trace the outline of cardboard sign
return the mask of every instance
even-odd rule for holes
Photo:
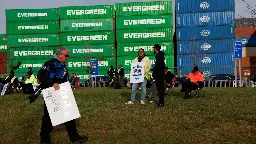
[[[59,125],[68,121],[79,118],[81,116],[80,115],[74,96],[72,91],[71,86],[69,82],[65,82],[65,83],[60,84],[60,89],[58,90],[56,90],[52,87],[42,90],[42,92],[47,108],[51,121],[52,125],[54,126]]]

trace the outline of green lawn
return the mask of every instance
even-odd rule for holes
[[[77,121],[77,126],[80,133],[88,135],[90,140],[86,143],[97,144],[114,144],[118,143],[123,144],[162,144],[166,143],[171,144],[196,144],[201,143],[205,144],[218,143],[227,143],[250,144],[256,142],[256,89],[250,88],[208,88],[204,89],[206,97],[183,100],[183,94],[177,89],[171,92],[166,98],[166,104],[164,108],[156,109],[153,104],[140,105],[138,100],[135,105],[124,105],[130,95],[131,89],[116,90],[105,88],[81,88],[74,91],[74,92],[81,116]],[[43,113],[43,99],[41,96],[34,104],[29,104],[25,95],[19,94],[8,95],[0,98],[0,144],[38,144],[40,139],[39,135],[41,124],[41,120]],[[64,125],[61,125],[54,128],[51,134],[53,143],[58,144],[65,144],[70,143]]]

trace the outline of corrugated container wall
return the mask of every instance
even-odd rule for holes
[[[201,67],[205,67],[220,66],[234,66],[234,62],[233,55],[232,53],[223,53],[219,54],[208,54],[190,55],[178,55],[178,59],[177,63],[178,67],[190,67],[192,68],[194,64],[196,64]]]
[[[5,52],[0,52],[0,74],[7,74],[7,53]]]
[[[171,14],[172,12],[172,1],[170,0],[168,1],[163,1],[145,2],[138,2],[120,3],[116,3],[116,15],[117,17],[122,16],[127,16],[144,15],[160,15]]]
[[[0,52],[8,52],[7,43],[7,39],[5,34],[0,34]]]
[[[27,21],[55,21],[59,20],[59,9],[57,8],[53,8],[49,9],[7,9],[6,12],[6,21],[9,22],[14,21],[18,22]]]
[[[121,30],[117,31],[117,41],[118,43],[127,42],[143,42],[150,41],[148,42],[157,41],[169,41],[173,40],[172,30],[171,28],[169,29],[160,28],[156,29],[137,29]]]
[[[112,5],[96,5],[94,6],[74,6],[64,7],[60,7],[60,18],[61,20],[66,19],[83,19],[100,18],[113,18],[114,16],[114,6]]]
[[[36,46],[58,46],[59,44],[59,35],[57,34],[39,34],[37,35],[8,35],[7,39],[7,43],[9,47],[20,47],[27,46],[31,47]]]
[[[137,57],[135,56],[126,56],[122,57],[118,57],[118,60],[117,65],[122,65],[125,70],[127,70],[131,69],[131,65],[132,61]],[[174,67],[174,57],[172,56],[165,56],[165,62],[166,66],[170,67]],[[155,56],[149,56],[149,57],[151,64],[155,64],[154,59],[155,61]]]
[[[255,28],[249,27],[245,27],[241,28],[236,28],[236,37],[243,37],[256,36],[256,26]]]
[[[53,57],[53,56],[57,51],[59,47],[19,47],[17,48],[10,48],[9,51],[9,55],[8,59],[23,60],[28,60],[45,59],[49,59]]]
[[[211,67],[203,68],[205,67],[201,67],[199,68],[202,73],[206,76],[220,74],[227,74],[234,75],[235,67]],[[178,75],[187,75],[192,71],[192,67],[185,67],[183,68],[179,68],[178,71]]]
[[[16,35],[33,34],[54,34],[59,33],[60,30],[59,23],[58,21],[41,21],[37,22],[8,22],[6,26],[6,31],[8,35]]]
[[[180,40],[194,40],[211,39],[231,39],[235,37],[235,30],[233,26],[225,25],[227,26],[215,26],[201,27],[185,28],[181,28],[177,29],[177,39]]]
[[[189,41],[178,41],[177,44],[177,51],[178,55],[188,54],[203,53],[232,53],[234,50],[233,46],[234,40],[235,39],[222,39],[218,40],[207,40]]]
[[[114,57],[115,55],[115,51],[114,44],[110,44],[108,45],[91,45],[87,46],[77,45],[64,45],[65,48],[69,49],[70,53],[70,57],[85,57],[87,58],[88,56],[95,57],[101,56],[110,57]]]
[[[74,32],[91,31],[113,31],[114,29],[114,20],[112,19],[75,19],[73,20],[61,20],[61,32]]]
[[[32,67],[33,71],[36,72],[40,70],[40,69],[46,61],[50,60],[48,59],[43,59],[29,60],[31,59],[24,60],[23,58],[22,63],[22,64],[16,71],[15,69],[15,73],[23,73],[23,77],[27,71],[28,73],[28,68],[31,67]],[[12,60],[8,62],[8,67],[12,66],[10,65],[15,65],[21,60]]]
[[[242,49],[242,53],[243,57],[255,57],[256,55],[256,47],[243,47]]]
[[[236,41],[241,41],[243,45],[243,47],[256,47],[256,36],[253,36],[249,37],[236,37]]]
[[[234,11],[230,11],[226,12],[217,12],[199,13],[192,13],[180,14],[176,15],[176,27],[187,27],[202,26],[227,25],[234,25],[235,21],[234,20]]]
[[[241,66],[244,67],[256,67],[256,57],[255,56],[253,57],[245,57],[241,59]]]
[[[71,71],[84,71],[88,69],[88,66],[90,66],[90,62],[89,58],[79,57],[81,58],[70,58],[67,63],[67,68]],[[115,57],[106,57],[108,58],[103,58],[103,59],[98,61],[98,64],[99,70],[108,70],[111,65],[113,65],[115,67],[116,62]]]
[[[165,54],[166,55],[173,55],[174,53],[174,43],[172,42],[145,42],[141,43],[118,43],[117,46],[118,47],[117,56],[136,56],[138,55],[138,51],[140,48],[144,49],[145,54],[148,55],[155,55],[153,46],[157,43],[161,45],[161,52],[162,50]]]
[[[155,28],[172,28],[173,26],[173,19],[172,15],[154,15],[150,16],[129,16],[123,17],[121,16],[116,18],[116,28],[117,30],[124,29],[138,29]]]
[[[175,2],[176,8],[176,13],[196,13],[209,12],[226,11],[234,11],[235,9],[235,0],[176,0],[176,4]]]
[[[96,32],[88,32],[84,33],[84,32],[65,33],[61,33],[60,35],[61,41],[61,45],[83,45],[85,46],[89,44],[113,44],[114,42],[115,37],[114,36],[114,32],[112,31],[100,31]]]

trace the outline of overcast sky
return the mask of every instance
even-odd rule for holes
[[[6,23],[5,14],[5,9],[25,9],[34,8],[32,9],[39,8],[57,8],[61,6],[72,6],[89,5],[108,4],[113,4],[117,2],[123,2],[142,1],[155,1],[153,0],[0,0],[0,34],[5,34]],[[235,0],[236,2],[236,18],[244,17],[249,18],[253,16],[250,13],[253,11],[252,8],[256,14],[255,8],[256,6],[256,0]],[[247,8],[247,7],[244,1],[251,5],[252,9]]]

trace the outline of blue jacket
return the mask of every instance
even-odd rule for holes
[[[58,83],[60,84],[68,81],[68,75],[69,77],[68,71],[65,64],[63,64],[58,60],[56,58],[52,58],[52,59],[44,63],[44,64],[40,70],[39,71],[37,76],[43,88],[45,88],[52,87],[54,83]]]

